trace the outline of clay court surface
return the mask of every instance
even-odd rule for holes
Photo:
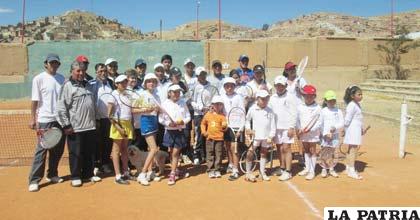
[[[418,170],[420,166],[420,144],[407,146],[407,155],[405,159],[397,158],[399,125],[368,117],[364,121],[372,126],[361,149],[362,154],[358,160],[357,167],[364,179],[360,181],[350,179],[342,173],[344,166],[339,164],[338,169],[341,175],[338,179],[330,177],[324,179],[318,175],[312,182],[298,176],[287,182],[279,182],[275,176],[270,182],[247,183],[242,177],[234,182],[228,181],[226,174],[220,179],[210,179],[204,173],[205,167],[189,167],[192,177],[178,181],[176,185],[169,187],[166,179],[147,187],[142,186],[135,182],[125,186],[115,184],[112,177],[105,178],[102,182],[94,184],[88,183],[79,188],[72,188],[68,179],[69,171],[66,160],[60,168],[60,175],[65,176],[67,180],[62,184],[46,185],[44,179],[39,192],[33,194],[27,191],[29,166],[0,167],[0,207],[3,207],[1,219],[114,219],[118,218],[131,219],[321,219],[323,215],[323,208],[329,206],[420,206],[420,192],[418,188],[420,177]],[[25,127],[14,130],[20,135],[11,140],[19,140],[30,134],[30,130]],[[14,146],[5,146],[6,135],[1,135],[2,150]],[[29,150],[32,146],[30,139],[25,142]],[[295,175],[300,169],[296,165],[293,170]],[[14,160],[9,163],[20,163]]]

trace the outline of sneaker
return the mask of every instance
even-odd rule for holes
[[[292,177],[290,173],[286,171],[282,172],[282,174],[278,179],[281,181],[285,181],[291,179]]]
[[[62,183],[64,181],[61,177],[55,176],[56,177],[47,178],[45,179],[49,182],[54,183]]]
[[[177,180],[181,178],[187,178],[191,175],[187,172],[184,172],[180,170],[177,168],[175,172],[176,181]]]
[[[146,173],[146,178],[148,182],[149,180],[149,183],[152,179],[152,174],[154,178],[155,175],[153,171],[150,171]]]
[[[271,180],[269,176],[267,176],[265,172],[261,174],[261,176],[262,180],[266,181],[270,181]]]
[[[308,175],[309,171],[309,170],[305,168],[305,169],[299,172],[298,175],[300,176],[304,176]]]
[[[96,182],[100,182],[102,179],[100,177],[96,176],[92,176],[90,179],[90,181],[95,183]]]
[[[193,164],[192,163],[192,162],[187,155],[182,155],[182,160],[185,165]]]
[[[115,178],[115,183],[123,185],[129,185],[129,181],[128,180],[124,180],[121,176],[121,178]]]
[[[277,176],[281,176],[284,172],[281,168],[276,169],[273,173],[273,175]]]
[[[146,173],[140,173],[137,179],[137,182],[140,182],[138,183],[144,186],[148,186],[149,184],[149,182],[146,177]]]
[[[212,178],[216,178],[216,175],[214,171],[209,171],[208,173],[208,177],[212,179]]]
[[[253,183],[257,181],[255,176],[251,173],[248,173],[247,175],[246,173],[245,180],[249,182],[253,182]]]
[[[310,172],[306,175],[305,179],[307,180],[311,180],[315,178],[315,174],[311,172]]]
[[[200,165],[200,160],[197,158],[195,158],[194,161],[194,165]]]
[[[238,179],[239,178],[239,174],[237,172],[233,172],[229,177],[228,180],[230,181],[234,181]]]
[[[71,181],[71,186],[75,187],[79,187],[82,186],[82,181],[79,179],[75,179]]]
[[[336,172],[335,170],[330,170],[329,173],[330,175],[336,178],[340,177],[339,176]]]
[[[94,176],[99,176],[97,175],[101,174],[100,169],[97,167],[95,167],[93,172],[94,174]]]
[[[217,178],[221,178],[221,176],[222,176],[220,171],[215,171],[215,177]]]
[[[35,183],[33,183],[29,185],[29,190],[28,188],[29,192],[35,192],[39,191],[39,184]]]
[[[326,169],[322,169],[321,173],[321,177],[326,178],[328,174]]]
[[[232,173],[233,171],[233,166],[234,165],[230,164],[227,166],[226,173]]]
[[[347,175],[351,178],[359,180],[363,179],[363,177],[358,174],[357,171],[350,169],[349,170],[349,171]]]
[[[171,172],[169,176],[168,183],[168,185],[174,185],[176,180],[176,174],[172,172]]]

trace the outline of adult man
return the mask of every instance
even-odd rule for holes
[[[85,69],[84,69],[86,77],[85,77],[87,81],[91,80],[94,78],[87,73],[87,72],[89,64],[89,61],[87,57],[83,55],[78,55],[80,56],[77,56],[75,60],[80,63],[84,63],[85,67]]]
[[[172,64],[172,59],[171,55],[166,54],[162,56],[161,61],[161,62],[163,65],[165,73],[165,75],[168,79],[170,76],[170,71]]]
[[[116,59],[112,58],[108,58],[105,62],[105,63],[107,70],[108,78],[114,81],[117,76],[119,75],[117,71],[118,71],[118,63]]]
[[[88,82],[93,86],[93,90],[96,98],[96,109],[97,131],[97,146],[95,154],[95,176],[100,170],[107,174],[112,173],[112,167],[111,169],[112,162],[110,158],[112,147],[112,140],[109,136],[110,130],[110,122],[108,118],[107,107],[108,100],[110,96],[109,94],[115,89],[112,80],[108,79],[107,74],[106,66],[102,63],[95,64],[96,75],[96,79]]]
[[[82,185],[82,180],[89,180],[93,182],[97,182],[101,180],[98,176],[93,176],[95,143],[96,138],[95,131],[96,128],[95,97],[93,86],[86,81],[83,69],[85,64],[74,61],[71,65],[71,76],[69,80],[64,83],[57,104],[56,116],[57,120],[63,128],[64,132],[67,136],[68,147],[69,151],[69,160],[71,176],[71,185],[74,187],[78,187]]]
[[[140,88],[142,84],[143,83],[144,77],[146,73],[147,68],[147,64],[146,64],[145,60],[141,59],[137,59],[135,62],[135,66],[134,67],[136,71],[137,75],[137,84]]]
[[[239,71],[240,77],[242,82],[247,83],[253,79],[254,74],[252,70],[248,68],[249,61],[249,57],[247,55],[243,54],[242,56],[241,54],[238,60],[239,64],[239,68],[237,68],[238,73]]]
[[[212,63],[212,65],[213,75],[212,75],[206,79],[211,83],[211,85],[218,87],[219,92],[224,92],[223,85],[223,80],[225,77],[225,76],[222,72],[222,64],[220,60],[214,60]]]
[[[42,130],[54,127],[61,128],[55,117],[55,111],[58,98],[61,87],[65,80],[64,76],[57,72],[60,65],[60,60],[58,55],[54,54],[48,54],[44,62],[45,71],[37,75],[33,78],[32,89],[31,120],[29,126],[32,129]],[[47,180],[53,183],[59,183],[63,182],[63,179],[59,177],[57,169],[59,162],[64,150],[64,143],[65,137],[63,136],[59,143],[53,148],[49,150],[42,148],[39,143],[37,145],[29,177],[29,191],[34,192],[39,190],[39,183],[44,175],[46,155],[48,151],[49,156],[48,160]]]

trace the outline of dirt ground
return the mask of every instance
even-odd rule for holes
[[[140,186],[136,181],[125,187],[115,184],[112,177],[105,178],[102,182],[94,184],[88,183],[79,188],[72,188],[68,179],[69,171],[68,166],[60,166],[60,175],[66,176],[67,181],[61,184],[47,185],[44,180],[38,193],[27,192],[27,178],[30,167],[0,167],[0,207],[2,207],[2,219],[109,219],[114,218],[135,219],[280,219],[321,219],[323,215],[323,208],[329,206],[420,206],[420,199],[418,167],[420,166],[420,144],[407,146],[407,155],[405,159],[398,159],[398,128],[373,118],[367,118],[366,123],[373,125],[361,149],[362,154],[357,163],[357,167],[365,179],[359,181],[348,178],[343,172],[344,166],[339,164],[337,168],[341,173],[338,179],[330,177],[324,179],[318,175],[312,182],[298,176],[287,182],[279,182],[274,176],[270,182],[247,183],[242,177],[234,182],[228,181],[225,175],[220,179],[208,179],[204,167],[189,167],[192,177],[177,182],[175,186],[168,186],[165,179],[148,187]],[[294,174],[300,170],[295,165]]]

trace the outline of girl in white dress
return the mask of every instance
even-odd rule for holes
[[[348,87],[345,92],[344,100],[347,105],[344,123],[345,130],[345,134],[343,144],[347,144],[349,146],[347,154],[347,161],[346,170],[349,177],[356,179],[362,179],[362,176],[359,175],[355,169],[355,163],[356,157],[358,153],[358,148],[362,143],[362,135],[364,135],[363,124],[363,116],[361,107],[360,102],[363,98],[362,94],[362,90],[357,86],[352,85]]]

